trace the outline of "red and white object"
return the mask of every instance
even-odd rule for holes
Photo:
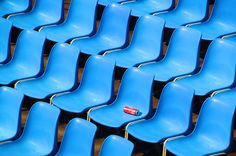
[[[139,114],[139,110],[138,109],[126,106],[123,108],[123,111],[128,114],[137,116]]]

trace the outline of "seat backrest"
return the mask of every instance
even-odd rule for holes
[[[36,14],[43,14],[45,16],[50,17],[50,20],[53,20],[52,23],[55,22],[61,22],[64,18],[64,0],[49,0],[51,1],[45,0],[35,0],[35,3],[32,11]]]
[[[96,125],[92,124],[92,123],[85,120],[83,119],[75,118],[71,120],[66,128],[62,142],[62,143],[59,150],[57,154],[57,156],[71,155],[72,156],[78,155],[85,156],[92,156],[93,154],[93,148],[95,137],[94,139],[97,128]]]
[[[152,87],[154,75],[153,74],[142,71],[141,71],[137,68],[130,68],[125,72],[123,77],[122,78],[121,83],[117,97],[114,103],[117,103],[115,107],[121,107],[119,108],[123,110],[124,106],[127,106],[139,109],[141,111],[142,115],[147,115],[152,112]]]
[[[24,130],[22,135],[19,139],[19,141],[32,142],[38,147],[40,148],[40,153],[50,154],[51,153],[56,149],[57,145],[57,141],[58,121],[60,113],[60,109],[47,103],[43,102],[36,102],[32,107],[29,112],[26,122]]]
[[[10,57],[10,48],[11,34],[12,26],[11,22],[5,19],[1,18],[0,19],[0,26],[1,24],[0,32],[1,36],[0,34],[0,50],[1,48],[0,55],[0,63],[4,63],[8,61],[9,61]]]
[[[129,48],[132,48],[137,49],[139,50],[134,50],[135,53],[140,53],[145,52],[145,55],[149,55],[154,56],[157,58],[159,57],[162,52],[162,44],[163,39],[164,27],[165,21],[162,19],[156,16],[147,15],[139,18],[136,24],[131,42]]]
[[[163,61],[170,62],[179,66],[181,66],[185,69],[191,72],[191,71],[198,70],[199,63],[200,57],[200,46],[201,36],[201,32],[198,31],[187,27],[181,27],[177,29],[176,29],[172,35],[167,49],[166,55],[163,60]]]
[[[215,39],[209,46],[206,53],[202,67],[199,74],[207,75],[213,78],[219,82],[220,81],[224,84],[228,85],[233,83],[235,78],[236,64],[236,46],[233,42],[221,39]]]
[[[133,151],[134,145],[132,142],[126,139],[119,136],[113,135],[111,135],[106,138],[101,147],[99,154],[99,156],[131,156]]]
[[[3,131],[5,126],[7,131],[3,135],[2,133],[0,139],[7,139],[5,140],[11,139],[17,136],[18,136],[21,131],[21,107],[23,100],[24,95],[15,89],[8,87],[0,87],[0,123],[2,128],[1,128]],[[0,140],[1,141],[6,141],[4,140]]]
[[[43,34],[40,33],[33,30],[25,30],[21,32],[17,40],[15,50],[12,59],[10,63],[15,64],[16,68],[17,66],[21,66],[25,68],[25,71],[26,69],[28,73],[32,73],[32,75],[38,75],[42,73],[43,71],[43,65],[44,60],[43,57],[44,45],[46,38]]]
[[[166,85],[163,90],[160,97],[155,115],[154,114],[153,120],[160,121],[165,121],[169,123],[172,123],[172,125],[176,125],[176,132],[177,130],[184,133],[190,131],[192,127],[192,109],[193,103],[194,91],[192,88],[181,85],[176,82],[171,82]]]
[[[19,0],[21,1],[17,0],[1,0],[4,1],[8,1],[8,3],[11,3],[21,7],[23,9],[24,7],[26,11],[28,7],[29,8],[30,8],[32,4],[32,0]]]
[[[233,129],[236,105],[235,104],[235,100],[236,94],[234,93],[230,95],[223,93],[223,95],[219,95],[222,93],[219,94],[214,97],[209,98],[204,102],[199,114],[196,126],[192,134],[194,136],[201,136],[206,137],[210,140],[214,141],[215,146],[216,144],[220,145],[224,148],[228,148],[230,144],[233,139]],[[230,98],[232,101],[227,100]]]
[[[176,2],[174,1],[176,0],[149,0],[153,3],[150,3],[150,4],[154,3],[152,4],[156,4],[156,6],[160,6],[162,8],[168,9],[169,10],[174,8],[172,7],[174,7]]]
[[[95,92],[100,95],[103,95],[103,97],[107,97],[107,101],[108,100],[114,97],[114,83],[115,65],[115,61],[108,58],[108,59],[104,57],[100,56],[91,56],[87,61],[85,66],[82,78],[79,89],[82,89],[89,90],[93,92]]]
[[[71,24],[76,27],[77,25],[82,27],[85,29],[90,30],[91,33],[95,31],[96,29],[96,20],[97,4],[97,0],[72,0],[70,5],[66,22]]]
[[[179,0],[178,4],[177,5],[176,9],[181,12],[186,12],[186,11],[190,13],[192,13],[192,15],[196,16],[201,17],[201,19],[207,18],[208,16],[208,10],[209,4],[209,0]]]
[[[14,6],[14,8],[9,8],[3,12],[1,12],[1,16],[3,16],[3,17],[8,15],[11,14],[22,12],[26,11],[32,8],[32,0],[19,0],[21,1],[17,0],[1,0],[1,4],[5,4],[4,7],[5,10],[5,7],[10,7]]]
[[[108,41],[112,41],[118,45],[123,44],[123,45],[127,44],[128,40],[129,26],[129,22],[130,14],[131,10],[126,7],[122,6],[118,4],[110,4],[104,9],[100,23],[100,25],[96,34],[97,35],[105,38],[110,40]]]
[[[228,1],[220,0],[215,0],[215,1],[211,15],[209,20],[211,21],[215,21],[215,20],[223,22],[225,24],[227,23],[228,26],[236,26],[236,20],[235,22],[236,14],[236,13],[234,9],[236,4],[236,0],[226,0]]]
[[[54,45],[51,51],[48,59],[48,63],[46,67],[46,69],[42,78],[51,80],[55,85],[61,84],[57,87],[69,86],[74,87],[77,83],[78,70],[79,60],[79,56],[80,52],[78,48],[74,46],[64,43],[56,43],[58,44]]]

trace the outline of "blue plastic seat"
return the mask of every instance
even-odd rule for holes
[[[131,15],[136,17],[140,17],[144,15],[151,14],[158,12],[166,11],[172,9],[174,7],[175,3],[175,1],[173,0],[137,0],[133,1],[128,1],[121,4],[126,5],[124,6],[129,7],[132,11],[131,10]]]
[[[1,36],[0,34],[0,50],[1,48],[0,55],[0,63],[3,64],[9,61],[10,59],[10,50],[11,34],[12,26],[11,22],[8,21],[8,20],[1,18],[0,19],[0,26],[1,24],[0,32]]]
[[[236,20],[235,22],[236,14],[234,8],[234,7],[236,4],[236,0],[229,0],[225,1],[219,0],[215,0],[214,6],[210,17],[206,22],[200,23],[195,24],[197,25],[192,25],[191,27],[198,30],[202,32],[203,38],[205,40],[213,40],[216,38],[227,34],[236,32]]]
[[[203,105],[200,112],[196,126],[193,132],[187,136],[168,141],[165,143],[165,147],[172,153],[179,155],[189,155],[194,156],[205,155],[209,155],[222,153],[226,153],[231,150],[234,142],[233,135],[233,127],[236,106],[235,104],[236,96],[235,91],[231,91],[221,94],[221,93],[217,95],[206,100]]]
[[[49,57],[47,66],[45,71],[43,75],[38,78],[31,78],[33,79],[19,81],[16,85],[17,89],[22,92],[26,95],[32,98],[41,99],[47,98],[53,95],[54,94],[71,90],[77,85],[78,65],[79,51],[76,47],[63,43],[59,44],[58,42],[53,48]]]
[[[128,28],[130,13],[130,9],[127,8],[123,6],[116,4],[111,4],[106,7],[103,13],[99,28],[96,34],[91,37],[82,39],[76,39],[72,41],[72,44],[78,47],[81,51],[83,53],[90,55],[95,55],[100,54],[106,51],[120,48],[124,48],[128,43],[128,32],[129,34]]]
[[[61,24],[53,26],[44,27],[39,31],[46,34],[47,38],[48,39],[55,42],[67,42],[77,37],[81,37],[88,36],[94,33],[96,28],[95,26],[96,16],[97,0],[72,0],[70,6],[67,17],[67,19]]]
[[[116,135],[111,135],[107,137],[103,143],[99,153],[99,156],[131,156],[133,151],[134,145],[132,142],[121,137]]]
[[[203,21],[204,20],[208,17],[208,0],[202,0],[198,1],[194,0],[179,0],[179,1],[175,9],[168,12],[164,12],[159,14],[157,12],[157,16],[162,18],[165,19],[166,23],[166,25],[164,25],[168,28],[174,29],[186,24]]]
[[[127,0],[98,0],[98,3],[101,5],[106,6],[112,3],[120,3],[125,1],[129,1]]]
[[[94,151],[93,151],[95,132],[96,134],[97,127],[93,124],[83,119],[75,118],[71,120],[66,128],[62,142],[62,143],[58,152],[56,155],[57,156],[92,156]]]
[[[47,1],[49,0],[35,0],[35,3],[33,8],[31,11],[24,14],[15,15],[13,16],[8,16],[8,19],[12,22],[14,26],[20,29],[37,29],[42,26],[53,24],[55,24],[62,21],[64,18],[64,0],[56,0],[58,1],[53,0]]]
[[[161,60],[157,62],[152,62],[144,64],[141,65],[139,69],[148,72],[153,73],[155,76],[155,81],[164,82],[166,82],[172,80],[176,77],[188,74],[192,74],[196,72],[199,68],[200,51],[200,47],[201,33],[198,31],[186,27],[183,27],[176,29],[172,35],[167,49],[165,57]]]
[[[52,98],[52,103],[58,107],[66,111],[74,113],[80,113],[86,111],[92,107],[97,106],[111,102],[111,101],[114,97],[114,74],[115,62],[111,60],[105,58],[101,56],[91,56],[86,63],[80,85],[75,91],[64,94],[59,94],[57,97],[57,95]]]
[[[35,31],[31,30],[24,30],[19,36],[16,45],[15,51],[13,57],[10,61],[10,62],[1,66],[0,67],[0,84],[2,85],[6,85],[11,84],[19,80],[27,78],[36,77],[43,73],[43,52],[45,39],[46,39],[44,35]]]
[[[200,96],[204,96],[216,90],[218,90],[226,88],[231,86],[234,84],[236,67],[236,45],[229,41],[220,39],[215,39],[210,45],[208,49],[201,69],[197,74],[177,80],[177,82],[190,87],[194,88],[195,92],[196,95]]]
[[[16,139],[19,135],[21,131],[21,107],[23,99],[23,94],[12,88],[8,87],[0,87],[0,142],[9,141],[7,140],[12,140]]]
[[[0,15],[1,17],[6,16],[10,14],[14,14],[18,13],[25,12],[32,8],[32,1],[30,0],[19,0],[21,1],[17,0],[1,0],[0,5]]]
[[[104,56],[115,60],[116,61],[116,65],[123,68],[128,68],[130,67],[139,65],[139,64],[155,60],[161,57],[163,48],[162,49],[163,42],[164,24],[165,24],[164,20],[161,19],[157,17],[149,15],[142,17],[138,20],[134,30],[133,36],[130,44],[127,48],[119,50],[111,51]]]
[[[121,84],[116,100],[112,103],[101,108],[95,109],[94,109],[88,114],[91,119],[96,122],[105,126],[115,128],[119,128],[130,122],[148,117],[152,112],[152,91],[153,75],[149,73],[143,72],[136,68],[129,68],[125,73],[122,79]],[[125,106],[138,109],[140,113],[139,112],[137,116],[128,114],[123,111],[123,110]]]
[[[15,141],[9,142],[4,143],[6,144],[0,144],[0,155],[3,156],[36,156],[49,155],[55,153],[55,151],[57,147],[57,132],[58,118],[60,113],[59,109],[47,103],[42,102],[38,102],[34,104],[30,110],[25,126],[23,133],[20,138]]]
[[[127,130],[129,134],[140,140],[151,143],[158,143],[164,141],[165,139],[179,135],[187,134],[191,131],[192,127],[192,103],[194,94],[194,90],[190,88],[172,82],[166,85],[163,90],[161,94],[155,115],[151,119],[132,124],[127,127]]]

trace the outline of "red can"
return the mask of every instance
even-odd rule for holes
[[[125,113],[137,116],[139,114],[139,110],[135,108],[130,108],[132,107],[125,106],[123,109],[123,110]]]

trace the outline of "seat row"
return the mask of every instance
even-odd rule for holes
[[[27,155],[25,156],[47,155],[51,155],[56,154],[57,156],[88,155],[93,155],[94,141],[97,128],[95,125],[85,120],[77,118],[72,119],[69,123],[65,130],[65,132],[59,151],[57,148],[57,137],[58,125],[60,110],[56,107],[44,102],[38,102],[33,105],[29,112],[23,132],[21,132],[21,106],[23,102],[23,94],[15,89],[7,87],[0,87],[0,99],[1,103],[0,107],[1,109],[0,114],[1,118],[0,123],[1,134],[0,139],[1,144],[0,147],[0,155],[5,156],[9,155],[14,156]],[[100,152],[100,156],[116,155],[122,153],[128,156],[132,154],[134,144],[129,141],[125,139],[118,136],[112,135],[107,138],[104,142],[101,148]]]
[[[110,4],[106,7],[101,20],[101,23],[96,34],[95,35],[96,29],[95,25],[96,21],[97,4],[97,0],[90,0],[86,1],[80,0],[72,0],[67,18],[64,21],[63,0],[57,1],[56,3],[53,1],[49,3],[44,0],[36,0],[35,4],[31,11],[23,13],[10,15],[7,18],[13,23],[14,27],[21,29],[38,29],[43,33],[45,33],[48,39],[57,42],[69,42],[74,39],[76,40],[75,44],[83,47],[79,47],[86,52],[90,50],[94,53],[98,53],[119,48],[123,48],[127,45],[128,39],[128,23],[131,11],[128,7],[117,5],[119,4]],[[226,2],[220,0],[216,0],[211,14],[208,19],[208,0],[201,1],[189,0],[179,0],[178,4],[174,10],[157,13],[156,16],[165,20],[165,27],[173,29],[181,26],[186,25],[202,32],[202,39],[207,40],[213,40],[218,37],[236,33],[236,26],[235,19],[236,15],[232,6],[236,5],[236,0],[230,0]],[[31,6],[31,2],[28,0],[24,0],[21,2],[10,0],[14,2],[2,1],[0,4],[0,8],[2,16],[8,14],[7,10],[4,11],[5,5],[13,4],[17,6],[26,5],[24,10],[28,10],[29,6]],[[173,4],[173,0],[166,1],[160,0],[156,0],[160,7],[163,5],[168,7],[165,9],[172,8]],[[155,0],[149,1],[138,0],[134,2],[126,3],[127,5],[141,3],[153,3]],[[92,47],[91,50],[87,48],[88,45]],[[6,8],[19,8],[10,6]],[[88,39],[82,39],[85,37],[91,37]],[[95,45],[100,48],[95,49]],[[141,4],[139,7],[144,8]],[[157,27],[154,23],[153,27]],[[86,49],[83,45],[86,44]]]
[[[130,122],[126,127],[126,138],[128,138],[128,134],[140,140],[151,143],[161,143],[165,140],[163,154],[164,156],[167,150],[177,155],[206,155],[222,153],[226,153],[232,150],[234,144],[233,137],[233,125],[235,114],[235,89],[219,93],[207,99],[203,104],[196,125],[193,130],[192,113],[194,90],[176,82],[171,82],[165,86],[161,95],[155,115],[143,120],[137,120],[142,118],[145,113],[142,108],[144,104],[135,105],[129,105],[140,109],[141,116],[134,116],[122,113],[124,104],[119,106],[110,105],[94,109],[89,115],[93,119],[97,122],[107,126],[112,126],[116,127],[120,122]],[[58,153],[55,155],[91,155],[93,151],[94,138],[97,129],[95,125],[85,120],[76,118],[70,121],[66,129],[59,151],[57,153],[57,127],[59,118],[60,110],[56,107],[44,102],[38,102],[34,104],[30,110],[22,135],[21,133],[21,107],[23,99],[23,94],[15,89],[7,87],[1,87],[0,90],[0,115],[3,116],[0,121],[1,135],[0,140],[2,143],[0,146],[0,155],[22,155],[23,152],[26,156],[35,155],[48,155]],[[99,155],[103,156],[110,155],[114,156],[119,155],[131,155],[133,148],[133,144],[129,141],[123,138],[116,136],[110,136],[104,141]],[[133,99],[126,98],[127,100],[125,104],[138,103]],[[131,94],[140,98],[141,94]],[[130,84],[133,80],[132,78],[129,82]],[[150,98],[143,95],[144,98]],[[8,116],[6,119],[4,116]],[[133,120],[136,122],[131,122]]]
[[[138,66],[139,70],[154,74],[154,80],[158,82],[168,82],[174,80],[195,89],[196,95],[203,96],[210,94],[215,91],[234,86],[235,82],[235,52],[236,46],[233,40],[234,36],[226,39],[216,39],[210,44],[203,63],[200,69],[199,57],[201,33],[193,29],[183,27],[176,30],[173,34],[170,40],[167,51],[163,59],[162,56],[162,44],[161,40],[162,32],[158,29],[160,38],[153,38],[151,46],[148,41],[146,47],[138,46],[141,44],[136,44],[139,39],[135,38],[127,49],[120,50],[115,52],[107,53],[103,56],[94,56],[90,58],[86,65],[81,85],[85,83],[86,89],[90,88],[89,83],[93,84],[94,81],[98,81],[96,88],[105,88],[105,86],[100,86],[99,83],[103,82],[107,82],[107,88],[101,93],[108,96],[100,103],[106,103],[111,99],[113,92],[111,88],[113,88],[114,75],[114,70],[115,66],[126,68]],[[45,37],[43,34],[30,30],[22,32],[17,41],[15,51],[12,57],[10,57],[9,43],[10,25],[8,21],[4,20],[0,20],[2,25],[6,25],[3,30],[3,41],[1,55],[1,61],[2,65],[0,68],[0,85],[7,85],[16,84],[16,88],[20,89],[27,95],[34,98],[41,99],[48,98],[57,93],[75,90],[78,86],[77,82],[78,68],[80,51],[77,47],[67,44],[59,43],[54,46],[51,51],[46,69],[43,69],[43,51],[45,43]],[[93,75],[101,76],[93,80]],[[147,18],[142,18],[143,21],[149,19],[147,15]],[[43,86],[47,86],[46,90]],[[103,74],[105,71],[107,74]]]

